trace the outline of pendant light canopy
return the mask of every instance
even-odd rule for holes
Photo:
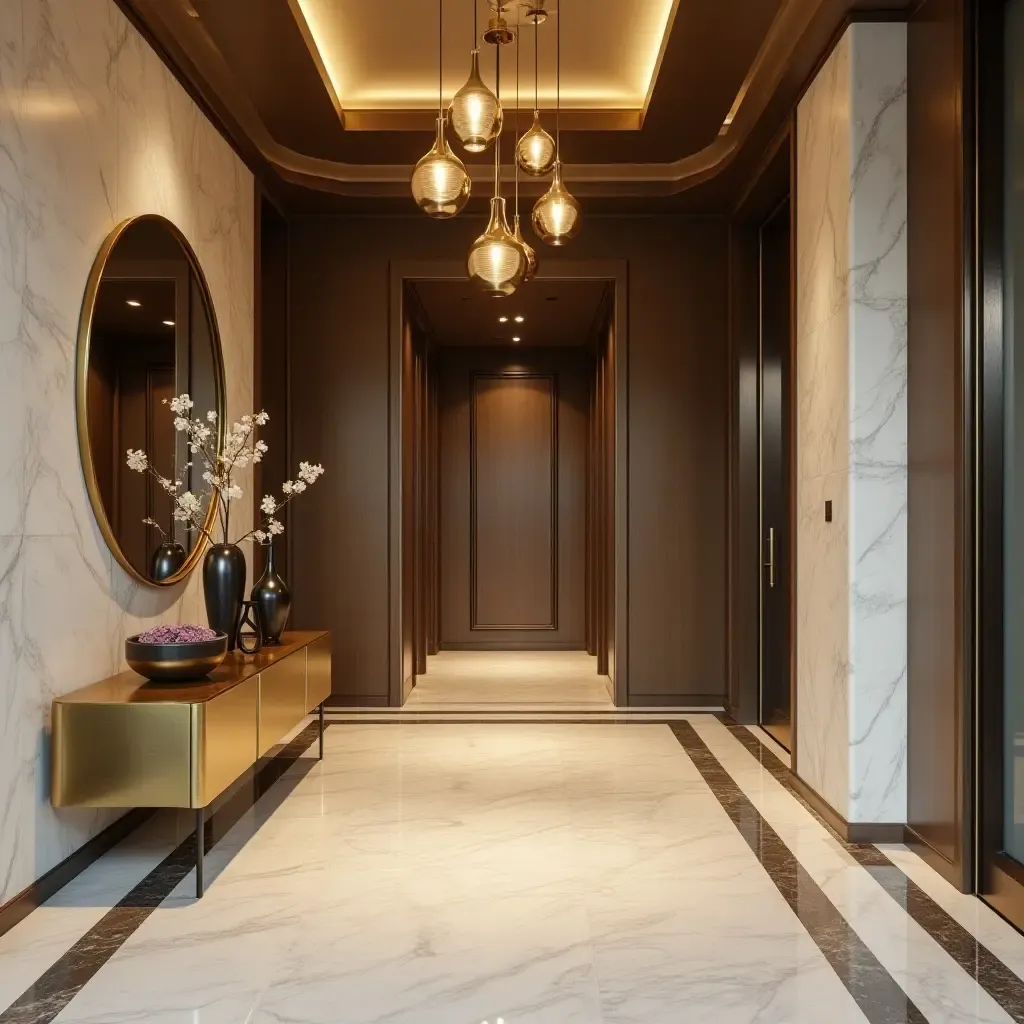
[[[563,185],[561,169],[560,132],[560,43],[562,7],[560,2],[557,17],[556,37],[557,41],[556,115],[556,158],[552,183],[548,191],[538,200],[533,209],[532,222],[535,232],[546,243],[553,246],[562,246],[574,237],[580,227],[581,211],[579,204]]]
[[[518,140],[516,148],[516,163],[524,172],[533,176],[541,176],[550,173],[553,168],[556,157],[556,146],[555,141],[541,124],[539,106],[539,20],[534,16],[535,64],[535,99],[533,123],[526,133]]]
[[[464,207],[470,196],[472,181],[463,163],[455,155],[446,141],[443,99],[443,0],[438,0],[439,18],[439,101],[436,135],[433,147],[416,163],[411,180],[411,189],[413,197],[420,209],[430,216],[440,219],[446,219],[457,215]]]
[[[414,199],[421,209],[430,216],[440,219],[446,219],[457,215],[464,207],[470,195],[472,182],[465,166],[453,152],[445,137],[445,119],[441,115],[437,120],[436,140],[430,151],[420,159],[414,170],[411,181],[411,188]]]

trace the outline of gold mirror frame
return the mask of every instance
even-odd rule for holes
[[[226,385],[220,332],[209,286],[197,257],[186,237],[174,223],[159,214],[146,214],[124,219],[108,235],[98,251],[87,280],[79,321],[76,351],[76,416],[79,453],[90,503],[107,546],[123,569],[135,580],[156,588],[170,587],[182,582],[189,576],[204,554],[208,541],[201,534],[179,571],[165,580],[157,581],[142,574],[126,557],[113,530],[101,497],[89,436],[88,405],[88,375],[93,317],[100,284],[112,250],[126,230],[133,225],[147,221],[159,223],[175,238],[185,255],[200,287],[211,331],[217,398],[218,430],[217,447],[218,454],[223,450],[225,423]],[[211,501],[203,527],[209,533],[215,522],[217,511],[216,503]]]

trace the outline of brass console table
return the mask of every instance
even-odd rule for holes
[[[196,810],[196,845],[197,897],[203,894],[204,826],[209,805],[314,710],[319,710],[319,757],[323,756],[324,702],[331,692],[331,637],[326,632],[291,632],[283,635],[282,644],[249,656],[234,651],[205,681],[188,684],[155,684],[129,670],[56,699],[52,708],[51,799],[56,807],[185,808]]]

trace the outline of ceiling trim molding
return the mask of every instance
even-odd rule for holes
[[[731,123],[706,147],[672,162],[565,165],[566,176],[580,196],[670,196],[702,183],[722,172],[734,159],[771,100],[801,39],[824,9],[835,6],[834,0],[784,0],[739,90]],[[284,146],[272,136],[200,20],[189,15],[186,0],[146,4],[147,21],[158,23],[190,61],[266,162],[285,180],[294,184],[353,197],[384,197],[405,194],[413,168],[411,164],[374,165],[346,163],[309,156]],[[475,164],[468,167],[475,182],[491,181],[494,165]],[[332,102],[339,106],[332,88]],[[320,71],[327,84],[326,70]]]

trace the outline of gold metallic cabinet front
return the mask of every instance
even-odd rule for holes
[[[190,706],[186,704],[78,704],[57,702],[53,704],[51,800],[55,806],[126,807],[188,807],[190,792]]]
[[[306,698],[305,711],[310,712],[331,695],[332,689],[331,660],[331,639],[329,633],[307,646],[306,669]]]
[[[260,691],[259,706],[259,755],[263,756],[288,733],[298,725],[305,715],[306,665],[306,650],[303,649],[262,671],[259,678]]]
[[[245,772],[257,759],[259,676],[253,676],[210,701],[192,705],[193,778],[190,807],[205,807]]]

